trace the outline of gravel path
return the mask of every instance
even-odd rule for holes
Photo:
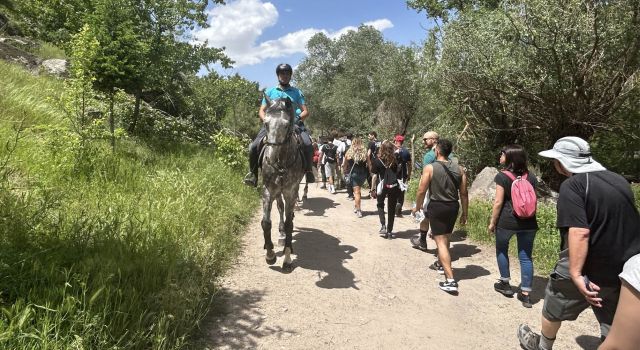
[[[434,261],[433,249],[426,253],[410,247],[409,238],[417,232],[417,226],[408,215],[395,220],[395,240],[384,240],[377,235],[379,224],[374,200],[364,199],[362,206],[365,217],[358,219],[352,211],[354,203],[347,200],[344,192],[333,195],[312,185],[309,190],[309,198],[296,213],[294,221],[294,271],[288,275],[281,272],[281,257],[273,267],[265,263],[259,211],[245,236],[243,252],[230,275],[225,278],[217,311],[222,315],[207,322],[206,337],[210,347],[224,349],[520,349],[515,332],[519,323],[529,323],[536,332],[539,328],[543,293],[546,279],[536,276],[534,280],[533,309],[524,309],[517,299],[505,297],[493,291],[493,284],[499,276],[493,247],[480,245],[464,237],[464,233],[454,233],[452,248],[454,275],[459,281],[460,291],[458,296],[452,296],[438,289],[437,284],[443,277],[426,267]],[[595,349],[600,341],[598,327],[592,312],[586,311],[576,322],[565,322],[559,333],[554,349]],[[512,259],[512,284],[520,282],[517,260]],[[277,228],[277,209],[273,207],[274,228]],[[429,249],[435,248],[434,241],[428,241]],[[276,243],[278,233],[274,229],[273,238]]]

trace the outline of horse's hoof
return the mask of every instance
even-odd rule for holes
[[[289,273],[293,271],[293,263],[288,263],[284,262],[282,266],[282,271],[286,273]]]
[[[270,259],[268,258],[265,259],[268,265],[272,265],[276,263],[277,259],[277,258],[275,255],[274,257]]]
[[[277,256],[274,252],[273,257],[270,258],[268,255],[265,258],[265,259],[268,265],[274,265],[277,259]]]
[[[285,246],[285,239],[283,238],[281,239],[279,239],[278,242],[278,246]]]

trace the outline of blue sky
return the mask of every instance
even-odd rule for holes
[[[426,36],[426,28],[431,26],[424,13],[420,14],[412,9],[408,9],[404,0],[382,1],[348,0],[228,0],[225,5],[213,5],[208,8],[208,12],[210,28],[198,30],[193,33],[198,41],[208,40],[209,45],[216,47],[226,47],[226,54],[237,62],[232,69],[224,70],[220,67],[215,67],[223,76],[237,73],[249,80],[259,82],[262,88],[276,84],[275,67],[278,63],[285,62],[295,67],[305,56],[306,43],[316,32],[323,32],[330,37],[335,38],[363,23],[371,25],[381,31],[386,39],[404,45],[413,43],[420,44]]]

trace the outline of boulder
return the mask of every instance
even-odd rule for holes
[[[43,71],[49,74],[54,75],[60,77],[66,77],[68,73],[67,66],[67,61],[63,59],[49,59],[43,61],[41,65]]]
[[[478,200],[493,201],[495,194],[495,190],[496,186],[494,181],[495,177],[498,173],[498,170],[494,167],[485,167],[475,178],[472,184],[469,192],[469,196],[470,200]]]
[[[37,73],[37,68],[40,63],[40,59],[32,54],[25,51],[14,46],[9,44],[6,38],[0,38],[0,59],[10,62],[18,63],[24,66],[33,73]]]

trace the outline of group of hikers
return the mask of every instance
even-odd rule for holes
[[[608,170],[593,158],[589,144],[581,138],[570,136],[558,139],[552,148],[538,153],[542,157],[551,158],[556,171],[568,178],[561,184],[557,200],[557,225],[561,235],[560,254],[545,289],[540,332],[536,333],[527,325],[521,324],[516,331],[520,344],[526,350],[551,350],[562,322],[576,319],[586,308],[591,307],[600,325],[602,344],[599,349],[640,349],[640,217],[630,185],[624,177]],[[361,138],[348,134],[342,139],[336,133],[313,144],[308,136],[303,137],[307,183],[314,182],[313,167],[315,163],[322,175],[323,186],[334,195],[339,182],[344,182],[349,200],[354,200],[354,211],[357,217],[362,217],[362,187],[368,181],[369,197],[375,199],[381,226],[379,232],[382,238],[394,238],[394,217],[401,216],[404,194],[413,168],[410,153],[403,147],[404,137],[397,134],[392,141],[378,141],[376,132],[370,132],[367,146]],[[532,256],[537,228],[536,209],[538,178],[528,167],[527,152],[521,145],[507,145],[499,152],[499,161],[503,169],[495,177],[495,197],[487,230],[495,236],[496,259],[500,276],[494,287],[495,291],[508,297],[516,295],[524,307],[530,308],[534,266]],[[424,214],[418,234],[410,239],[412,247],[426,251],[428,237],[435,241],[437,256],[430,268],[445,276],[445,280],[439,283],[439,288],[450,293],[457,293],[458,285],[453,272],[449,250],[449,238],[459,217],[460,224],[466,224],[469,204],[465,171],[453,154],[453,142],[438,137],[435,131],[427,131],[422,138],[425,149],[415,205],[412,209],[412,215]],[[277,71],[280,86],[266,91],[268,98],[288,97],[298,105],[300,121],[306,119],[308,113],[302,93],[289,85],[292,71],[289,65],[279,65]],[[508,245],[514,235],[517,239],[517,248],[521,271],[520,286],[516,288],[510,284]],[[263,133],[250,146],[251,171],[244,180],[246,184],[257,186],[258,149]],[[264,98],[260,113],[263,119],[266,102]]]

